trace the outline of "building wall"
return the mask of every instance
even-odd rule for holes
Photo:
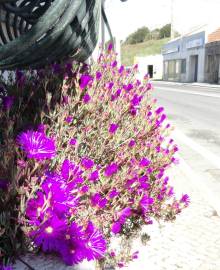
[[[151,56],[141,57],[135,57],[134,62],[136,64],[138,64],[140,76],[141,77],[148,73],[148,66],[152,65],[153,67],[153,75],[152,79],[162,80],[163,70],[163,59],[162,55],[149,55]]]
[[[165,80],[185,82],[193,82],[195,78],[195,66],[196,62],[195,58],[198,57],[198,71],[197,82],[204,82],[204,76],[205,54],[205,31],[188,36],[183,37],[168,43],[164,46],[162,51],[164,63],[164,67],[163,78]],[[173,66],[177,66],[175,72],[173,72]],[[168,70],[166,69],[168,64]],[[169,67],[171,68],[171,73],[169,68]]]
[[[220,83],[220,41],[215,41],[217,42],[213,42],[206,44],[205,63],[205,82],[212,83]]]

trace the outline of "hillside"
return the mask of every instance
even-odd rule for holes
[[[166,39],[155,40],[151,40],[141,43],[130,45],[122,45],[121,50],[122,64],[126,66],[130,66],[134,64],[134,57],[137,56],[144,56],[156,54],[160,54],[162,46],[170,40],[170,38],[164,38]]]

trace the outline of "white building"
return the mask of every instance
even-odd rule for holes
[[[141,57],[135,57],[134,61],[136,65],[137,64],[138,64],[140,75],[141,76],[142,76],[148,73],[152,79],[159,80],[161,80],[163,75],[163,59],[162,55],[149,55],[151,56]]]

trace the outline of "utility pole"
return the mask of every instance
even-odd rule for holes
[[[171,2],[171,40],[174,39],[174,0],[170,0]]]

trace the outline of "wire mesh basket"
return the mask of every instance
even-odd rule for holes
[[[31,67],[34,68],[43,66],[46,64],[67,58],[71,58],[78,61],[85,61],[92,53],[97,43],[100,17],[100,0],[0,0],[0,69],[10,69]]]

